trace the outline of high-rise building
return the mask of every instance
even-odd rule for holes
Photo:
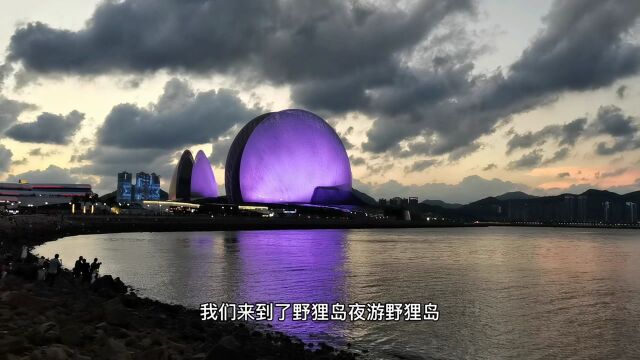
[[[151,176],[144,172],[138,172],[136,175],[136,181],[135,186],[134,197],[135,201],[139,201],[148,200],[150,191]]]
[[[380,198],[378,202],[380,206],[382,206],[383,207],[387,205],[387,199],[383,198]]]
[[[611,220],[611,202],[607,201],[606,201],[602,203],[603,209],[603,219],[605,223],[609,223]]]
[[[150,176],[149,194],[148,199],[149,200],[160,200],[160,178],[157,174],[153,173]]]
[[[418,202],[418,197],[409,197],[408,202],[409,206],[413,207],[418,205],[419,201]]]
[[[117,178],[117,189],[116,198],[117,202],[128,202],[132,201],[132,174],[125,171],[118,173]]]
[[[625,205],[625,211],[626,215],[625,217],[628,223],[633,224],[639,223],[638,222],[638,207],[637,203],[631,202],[626,202]]]

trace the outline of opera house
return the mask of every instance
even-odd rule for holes
[[[233,203],[310,204],[321,205],[349,204],[353,203],[351,168],[346,150],[340,138],[333,128],[324,120],[311,112],[295,109],[262,114],[247,123],[236,136],[229,150],[225,166],[225,186],[227,201]],[[201,198],[213,198],[218,196],[217,185],[210,163],[203,152],[199,151],[194,161],[191,151],[185,150],[176,166],[170,186],[169,200],[191,200]]]
[[[169,193],[169,200],[174,200],[187,201],[202,198],[214,198],[218,196],[218,192],[216,180],[209,161],[204,152],[200,150],[196,155],[195,162],[192,154],[189,150],[185,150],[182,155],[177,165],[172,178]]]

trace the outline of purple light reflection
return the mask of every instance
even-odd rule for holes
[[[239,259],[240,295],[237,302],[259,303],[332,303],[345,301],[345,272],[343,268],[345,261],[346,232],[342,230],[288,230],[286,231],[243,231],[237,233],[237,243]],[[298,337],[304,341],[325,341],[336,342],[335,336],[327,335],[344,333],[346,323],[330,321],[292,321],[289,308],[286,320],[270,322],[275,329]]]

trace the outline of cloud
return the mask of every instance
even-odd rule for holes
[[[562,173],[557,174],[558,178],[565,178],[570,177],[570,173],[568,172],[562,172]]]
[[[555,1],[545,20],[545,27],[524,51],[519,59],[511,65],[506,73],[499,72],[489,76],[471,78],[468,72],[464,77],[466,84],[440,99],[415,103],[404,113],[377,119],[368,134],[369,140],[362,145],[365,150],[381,152],[394,148],[399,141],[419,135],[429,139],[426,143],[431,154],[439,154],[451,151],[480,137],[493,132],[496,124],[512,115],[555,101],[560,93],[567,91],[585,91],[611,85],[616,80],[637,73],[640,68],[640,47],[636,43],[628,41],[626,36],[640,15],[640,3],[620,0],[599,0],[575,1]],[[399,92],[403,87],[396,87]]]
[[[510,131],[511,137],[507,144],[507,155],[518,149],[528,149],[533,147],[540,146],[547,142],[548,140],[553,139],[560,145],[565,145],[574,146],[577,140],[584,132],[587,122],[587,118],[580,118],[561,125],[549,125],[536,132],[528,132],[520,134]]]
[[[608,172],[606,172],[598,174],[597,178],[603,179],[605,178],[616,177],[621,175],[625,173],[630,169],[626,167],[625,168],[621,168]]]
[[[0,133],[16,122],[18,118],[22,113],[26,111],[35,109],[34,105],[22,102],[9,99],[0,94]]]
[[[626,37],[640,15],[640,2],[620,0],[557,0],[544,20],[544,27],[512,65],[489,74],[478,74],[474,69],[474,62],[484,45],[464,24],[468,19],[459,17],[475,12],[474,1],[420,0],[391,5],[386,2],[304,1],[232,1],[123,0],[104,2],[97,8],[85,27],[77,31],[58,29],[39,22],[25,24],[14,32],[8,50],[8,61],[21,63],[26,70],[35,73],[101,74],[107,72],[140,74],[160,70],[206,74],[216,73],[234,76],[240,82],[288,85],[295,105],[325,114],[359,112],[374,120],[362,149],[374,153],[399,153],[400,143],[413,144],[407,151],[415,155],[432,156],[451,154],[451,162],[476,150],[480,147],[457,151],[494,132],[497,125],[509,120],[511,116],[555,101],[562,92],[585,91],[611,85],[617,80],[637,73],[640,68],[640,46]],[[112,110],[112,118],[131,117],[146,124],[156,117],[152,110],[124,104]],[[123,141],[114,136],[102,138],[114,146],[120,141],[151,146],[151,136],[141,139],[125,134]],[[228,124],[222,120],[212,135],[220,135]],[[569,137],[562,145],[573,145]],[[172,139],[162,138],[162,143],[171,143]]]
[[[10,149],[6,148],[4,145],[0,144],[0,172],[5,172],[10,168],[11,164],[12,156],[13,154]]]
[[[23,159],[13,161],[13,165],[26,165],[28,162],[28,158],[24,157],[26,158],[21,158]]]
[[[441,162],[435,159],[424,159],[426,160],[421,160],[413,162],[414,163],[409,166],[404,167],[404,172],[407,173],[416,172],[420,172],[429,168],[437,165]]]
[[[620,108],[612,106],[603,106],[599,108],[596,118],[590,126],[590,130],[591,136],[606,135],[613,138],[613,142],[599,142],[596,146],[596,153],[600,155],[612,155],[626,151],[640,148],[640,136],[639,125],[636,118],[624,114]]]
[[[543,164],[549,164],[557,162],[565,159],[569,156],[570,152],[570,150],[567,146],[558,150],[554,153],[552,157],[544,160]]]
[[[77,178],[71,175],[70,170],[53,165],[51,165],[43,170],[33,170],[18,174],[9,176],[9,182],[16,182],[19,180],[26,180],[31,183],[60,183],[64,184],[75,183],[77,182]]]
[[[38,116],[35,122],[13,124],[5,133],[9,137],[15,140],[22,142],[53,144],[61,145],[68,144],[71,140],[72,136],[78,131],[85,115],[75,110],[65,116],[45,112]]]
[[[523,155],[517,160],[512,161],[508,163],[507,168],[511,170],[520,169],[527,169],[535,167],[541,164],[543,157],[541,149],[536,149]]]
[[[487,165],[481,170],[485,171],[488,171],[494,169],[498,168],[496,167],[498,166],[494,163],[491,163]]]
[[[617,95],[619,99],[624,99],[626,90],[628,89],[627,85],[622,85],[618,87],[616,91],[616,95]]]
[[[363,157],[351,156],[353,155],[349,156],[351,166],[357,166],[364,165],[366,162],[364,158]]]
[[[130,149],[174,149],[182,146],[205,143],[209,142],[223,134],[236,124],[247,122],[260,113],[261,109],[253,108],[249,109],[244,105],[235,92],[227,89],[214,90],[196,93],[187,82],[174,78],[166,83],[163,93],[156,102],[145,109],[132,104],[121,104],[114,107],[107,116],[103,125],[98,129],[97,136],[99,144]]]
[[[58,153],[58,151],[54,150],[47,151],[43,151],[42,148],[38,148],[31,149],[28,153],[29,156],[34,157],[36,156],[44,158]]]
[[[410,196],[418,196],[421,201],[427,199],[440,200],[457,203],[467,203],[481,199],[490,196],[496,196],[511,191],[530,191],[528,186],[498,179],[486,179],[476,175],[472,175],[466,177],[456,184],[434,183],[428,183],[420,185],[404,185],[393,180],[380,184],[367,184],[354,179],[354,188],[362,191],[377,198],[389,198],[397,196],[407,197]]]

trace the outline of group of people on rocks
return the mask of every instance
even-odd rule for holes
[[[72,270],[74,279],[80,279],[82,283],[91,283],[93,279],[97,278],[99,269],[101,264],[96,257],[90,265],[83,256],[80,256],[76,262]]]

